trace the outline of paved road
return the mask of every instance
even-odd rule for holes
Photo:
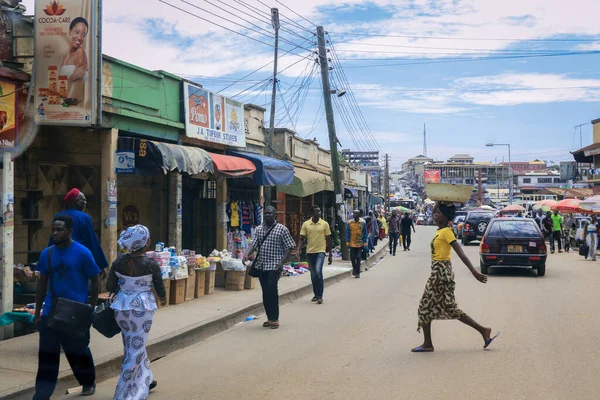
[[[476,320],[502,333],[489,351],[483,351],[481,336],[458,321],[434,321],[433,332],[436,353],[412,355],[409,348],[422,343],[422,338],[416,331],[418,303],[429,272],[429,243],[435,228],[425,227],[417,230],[413,251],[387,258],[359,279],[351,279],[326,289],[324,305],[310,303],[310,296],[281,308],[281,329],[274,331],[261,328],[264,318],[240,325],[211,339],[157,361],[151,365],[160,385],[149,399],[284,399],[288,400],[355,399],[600,399],[600,351],[596,341],[600,327],[596,312],[600,299],[600,264],[585,261],[575,254],[556,254],[549,260],[546,277],[539,278],[531,271],[492,270],[488,284],[484,285],[476,281],[459,261],[455,262],[458,305]],[[99,384],[96,400],[110,399],[116,383],[115,379]],[[477,246],[468,246],[467,253],[477,262]]]

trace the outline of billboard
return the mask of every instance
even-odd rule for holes
[[[35,2],[35,69],[34,73],[35,99],[35,120],[36,124],[54,125],[89,126],[96,123],[98,100],[98,84],[100,77],[98,67],[98,42],[99,22],[97,18],[97,0],[63,0],[59,1],[39,0]]]
[[[4,81],[0,81],[0,149],[16,149],[17,125],[17,98],[16,85],[12,83]]]
[[[184,82],[184,94],[185,116],[186,136],[188,137],[235,147],[246,147],[245,131],[244,110],[243,104],[215,93],[210,92],[204,89],[188,83]]]
[[[438,170],[424,170],[424,182],[427,183],[440,183],[441,179],[440,171]]]
[[[560,176],[561,180],[566,181],[571,180],[575,180],[576,178],[577,173],[576,168],[576,163],[573,161],[561,161],[560,164]]]

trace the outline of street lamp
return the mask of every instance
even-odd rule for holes
[[[487,143],[486,145],[487,147],[502,146],[506,146],[508,147],[509,169],[510,182],[509,191],[509,204],[511,204],[512,206],[513,200],[513,174],[511,160],[511,148],[510,144],[492,143]]]

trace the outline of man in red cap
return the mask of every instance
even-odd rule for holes
[[[62,214],[68,214],[73,220],[74,224],[72,232],[72,236],[73,240],[81,244],[91,251],[95,261],[98,266],[102,271],[101,278],[105,279],[107,274],[105,269],[108,267],[108,262],[104,254],[97,236],[94,230],[92,220],[90,216],[84,212],[87,206],[87,201],[85,196],[80,190],[73,188],[68,192],[64,198],[65,206],[65,210],[58,213],[55,217]],[[53,239],[50,238],[49,246],[53,245]]]

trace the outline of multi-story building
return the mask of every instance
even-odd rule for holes
[[[415,175],[415,168],[417,165],[421,165],[434,162],[434,160],[433,159],[426,156],[420,155],[417,156],[412,158],[408,160],[404,163],[402,165],[402,171],[406,172],[409,175]]]
[[[513,175],[517,175],[522,173],[536,171],[541,171],[546,170],[547,166],[546,162],[537,159],[532,161],[518,162],[502,162],[499,164],[512,167]]]
[[[475,158],[467,154],[456,154],[448,160],[449,163],[468,164],[473,164]]]

